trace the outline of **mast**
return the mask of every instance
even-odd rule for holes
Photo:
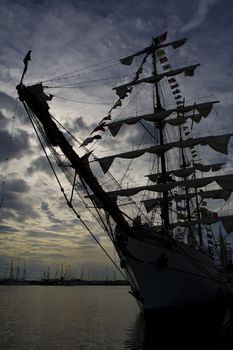
[[[202,198],[200,203],[198,201],[198,197],[197,190],[195,187],[195,193],[196,207],[196,211],[198,222],[198,231],[199,243],[201,247],[203,245],[202,230],[200,222],[201,220],[200,210],[199,208],[201,202],[202,202]],[[196,179],[196,173],[194,170],[194,179]]]
[[[164,190],[163,195],[163,199],[161,209],[161,216],[163,223],[165,227],[165,232],[168,233],[169,223],[169,209],[168,192]],[[164,111],[164,109],[161,104],[161,101],[159,91],[158,82],[155,82],[154,87],[155,88],[156,100],[153,107],[154,109],[154,113],[156,112],[160,112]],[[166,183],[167,181],[167,172],[166,167],[165,152],[161,152],[161,176],[159,180],[160,183]],[[160,119],[158,122],[160,145],[164,145],[163,123]],[[155,77],[157,73],[156,59],[155,48],[152,53],[153,67],[153,73]],[[156,101],[156,105],[155,104]]]
[[[10,278],[9,276],[10,280],[13,280],[13,259],[11,259],[10,273]]]
[[[49,112],[49,105],[46,103],[49,98],[44,92],[41,84],[26,87],[22,83],[17,86],[17,88],[20,100],[23,102],[27,111],[26,104],[42,124],[49,142],[54,146],[59,146],[63,153],[70,161],[72,166],[93,192],[103,205],[104,210],[107,211],[117,224],[120,230],[125,232],[129,232],[130,228],[127,222],[124,218],[116,203],[112,201],[102,188],[96,178],[93,174],[87,161],[86,162],[87,155],[82,158],[78,156],[57,126],[53,121]]]
[[[187,213],[187,218],[190,223],[191,220],[191,216],[190,205],[188,196],[189,192],[188,187],[185,186],[185,192],[187,197],[186,201]],[[184,152],[184,148],[181,148],[181,152],[182,164],[181,166],[184,170],[187,166],[187,164],[185,158]],[[193,234],[191,226],[188,226],[188,230],[190,239],[193,239]],[[183,141],[181,127],[179,124],[179,131],[180,141]],[[185,176],[184,180],[188,179]]]
[[[23,273],[22,280],[25,280],[26,274],[26,264],[24,260]]]
[[[20,278],[20,271],[19,258],[17,261],[16,276],[16,277],[17,282]]]

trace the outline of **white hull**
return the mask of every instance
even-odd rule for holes
[[[132,283],[132,290],[136,284],[139,294],[135,294],[137,300],[144,311],[157,310],[155,309],[178,307],[214,302],[220,296],[224,293],[223,284],[221,280],[221,275],[215,267],[211,258],[205,253],[169,238],[164,238],[158,237],[153,239],[148,239],[140,240],[129,237],[126,249],[122,249],[120,253],[121,257],[125,260],[127,273]]]

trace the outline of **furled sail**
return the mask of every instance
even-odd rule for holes
[[[141,191],[164,192],[170,191],[176,187],[199,188],[203,187],[215,182],[224,190],[229,191],[233,191],[233,173],[228,175],[214,176],[202,178],[183,181],[176,181],[162,184],[148,185],[123,189],[107,192],[111,198],[115,199],[119,196],[124,196],[129,197],[135,195]]]
[[[142,79],[135,80],[135,79],[130,82],[127,83],[113,88],[113,90],[116,90],[117,96],[121,96],[123,90],[130,88],[129,87],[143,83],[155,84],[162,80],[163,78],[167,77],[171,77],[184,73],[185,76],[193,76],[195,69],[201,64],[194,64],[196,65],[191,65],[180,68],[174,70],[170,70],[160,74],[156,74]]]
[[[228,215],[230,216],[220,216],[205,218],[203,218],[199,220],[194,220],[182,222],[178,221],[179,222],[175,222],[169,225],[170,227],[170,229],[174,229],[176,227],[191,227],[199,224],[199,223],[203,225],[209,225],[214,224],[220,221],[221,221],[227,233],[231,233],[233,230],[233,215]],[[163,229],[163,226],[161,225],[154,226],[158,231]]]
[[[207,199],[215,199],[217,200],[222,199],[226,201],[228,200],[232,192],[231,190],[216,189],[214,190],[201,190],[197,192],[190,192],[186,194],[178,194],[176,193],[173,195],[168,196],[169,203],[170,202],[174,201],[173,200],[178,203],[183,200],[185,200],[193,198],[197,195],[202,199],[200,200]],[[163,198],[159,197],[155,198],[151,198],[140,201],[144,204],[147,213],[151,212],[154,208],[158,207],[162,207],[161,206],[163,199]],[[95,204],[98,208],[102,208],[102,204],[100,203],[95,195],[90,195],[89,198],[91,198],[95,203]],[[116,196],[115,196],[110,193],[109,194],[112,199],[116,199]]]
[[[209,136],[197,138],[190,138],[186,140],[159,145],[154,146],[141,149],[133,151],[125,152],[105,157],[97,159],[104,173],[108,171],[111,165],[115,158],[120,158],[133,159],[139,157],[144,154],[148,153],[160,155],[162,153],[166,152],[175,147],[182,148],[190,147],[198,145],[205,146],[207,145],[216,151],[220,153],[227,154],[228,150],[228,144],[230,138],[233,134],[224,134],[217,136]]]
[[[182,124],[189,118],[198,123],[202,117],[206,118],[210,113],[214,104],[220,101],[213,101],[204,103],[189,105],[182,107],[172,109],[165,111],[157,112],[149,114],[133,117],[131,117],[116,121],[109,123],[106,125],[109,129],[114,138],[118,133],[120,129],[123,124],[132,125],[144,120],[150,122],[157,122],[163,120],[168,123],[172,125],[178,125]],[[198,114],[194,114],[189,116],[180,116],[176,118],[165,121],[167,117],[171,116],[173,113],[180,114],[186,113],[191,111],[196,112],[197,110]]]
[[[214,172],[217,171],[221,170],[223,165],[225,165],[225,163],[220,163],[205,165],[198,163],[196,163],[191,167],[167,171],[167,174],[171,174],[177,177],[187,177],[194,173],[197,169],[198,170],[202,172],[209,172],[210,170]],[[160,178],[162,174],[161,173],[158,173],[154,174],[144,175],[147,177],[152,181],[156,181]]]
[[[203,190],[196,193],[197,192],[192,192],[185,194],[175,194],[173,195],[168,197],[169,201],[175,200],[173,201],[177,202],[181,202],[180,201],[189,199],[193,198],[197,195],[202,199],[200,200],[212,198],[213,199],[222,199],[226,201],[227,201],[232,192],[228,190],[219,189],[215,189],[217,190]],[[148,213],[156,207],[161,205],[163,199],[161,198],[151,198],[143,200],[142,201],[143,205],[144,203],[145,208]]]

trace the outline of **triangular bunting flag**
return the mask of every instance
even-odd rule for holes
[[[159,58],[160,63],[162,64],[168,61],[169,60],[165,57],[160,57],[162,58]]]
[[[153,44],[156,46],[165,41],[167,37],[168,32],[166,32],[161,35],[157,37],[153,38]]]
[[[133,56],[129,56],[122,59],[120,59],[120,62],[124,65],[131,65],[131,64],[133,60],[134,56],[132,55]]]
[[[172,78],[168,79],[168,81],[170,84],[175,83],[176,83],[176,79],[175,78]]]
[[[97,131],[103,131],[104,133],[106,124],[107,123],[103,122],[99,124],[91,133],[91,134]]]
[[[169,86],[172,88],[170,89],[172,89],[180,87],[179,86],[178,82],[177,84]]]
[[[173,42],[171,45],[174,49],[178,48],[185,44],[185,43],[187,40],[187,38],[183,39]]]
[[[170,64],[169,64],[167,64],[163,66],[163,70],[173,69],[172,68]]]
[[[95,140],[97,140],[103,138],[99,135],[94,135],[96,136],[86,138],[83,143],[82,143],[80,147],[84,146],[88,146],[87,145]]]

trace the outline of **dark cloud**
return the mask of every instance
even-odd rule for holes
[[[81,132],[80,131],[80,130],[85,133],[86,132],[90,131],[90,125],[85,121],[83,117],[78,117],[74,119],[73,124],[70,128],[75,133]]]
[[[1,129],[6,128],[10,123],[10,118],[6,118],[1,111],[0,109],[0,123]]]
[[[186,25],[185,24],[181,30],[181,32],[185,32],[184,33],[200,26],[206,19],[210,10],[211,10],[211,6],[215,6],[218,1],[219,0],[200,0],[198,4],[197,11],[195,11],[193,15]]]
[[[52,171],[47,159],[45,156],[45,155],[41,156],[40,156],[34,160],[32,162],[28,168],[27,169],[27,174],[30,175],[35,174],[33,173],[38,173],[38,171],[44,172],[45,173],[51,176],[52,176]]]
[[[24,130],[16,129],[15,126],[16,113],[15,112],[15,102],[13,98],[4,93],[0,93],[0,127],[1,125],[0,134],[0,162],[8,158],[20,158],[25,150],[28,149],[29,143],[29,138],[27,132]],[[8,118],[4,115],[6,110],[8,114],[12,114],[12,117]],[[4,108],[4,113],[2,112]]]
[[[24,130],[17,130],[13,133],[12,137],[12,133],[7,131],[8,130],[0,130],[0,161],[2,162],[6,160],[19,159],[26,155],[31,153],[31,151],[29,147],[29,134]]]
[[[0,228],[0,234],[14,234],[18,232],[20,231],[12,227],[7,225],[2,225],[1,223]]]
[[[47,202],[42,201],[41,204],[41,211],[45,213],[50,221],[51,222],[57,224],[62,223],[62,221],[56,217],[54,212],[51,210],[50,209],[49,203]]]
[[[17,103],[16,99],[10,96],[6,93],[2,91],[0,91],[0,107],[6,109],[13,115],[15,114],[16,104]]]
[[[32,152],[30,148],[29,147],[29,133],[25,130],[17,130],[13,136],[12,148],[11,153],[12,156],[19,159],[20,157],[28,155]]]
[[[30,188],[29,184],[24,180],[22,179],[9,179],[6,184],[7,188],[7,192],[24,193],[25,193],[29,192]]]
[[[2,162],[8,159],[9,153],[11,147],[12,139],[11,134],[6,130],[0,130],[0,154],[1,156],[0,161]]]
[[[0,112],[1,110],[1,109],[5,109],[9,112],[7,113],[12,115],[12,117],[14,116],[19,119],[22,124],[24,124],[28,123],[28,118],[26,113],[20,102],[15,99],[17,98],[14,98],[6,93],[2,91],[0,91]],[[15,97],[16,95],[16,89],[15,91]],[[1,80],[1,75],[0,78]]]
[[[35,209],[31,197],[29,196],[30,190],[30,186],[25,180],[21,179],[6,179],[2,201],[2,206],[1,211],[3,219],[15,220],[15,222],[24,222],[30,219],[35,219],[39,217],[38,213]]]
[[[30,200],[19,196],[11,196],[7,193],[4,200],[2,210],[1,208],[2,214],[2,216],[6,219],[10,220],[14,220],[16,224],[25,222],[29,219],[36,219],[40,218],[40,216],[36,210],[34,208]]]
[[[92,125],[88,124],[82,116],[71,119],[68,123],[67,120],[63,125],[63,127],[66,129],[61,130],[64,134],[68,141],[69,142],[72,144],[73,144],[76,142],[74,138],[76,134],[77,135],[81,135],[80,134],[84,135],[88,135],[89,133],[92,129]],[[97,126],[94,124],[93,123],[93,127],[94,129],[94,125]]]

